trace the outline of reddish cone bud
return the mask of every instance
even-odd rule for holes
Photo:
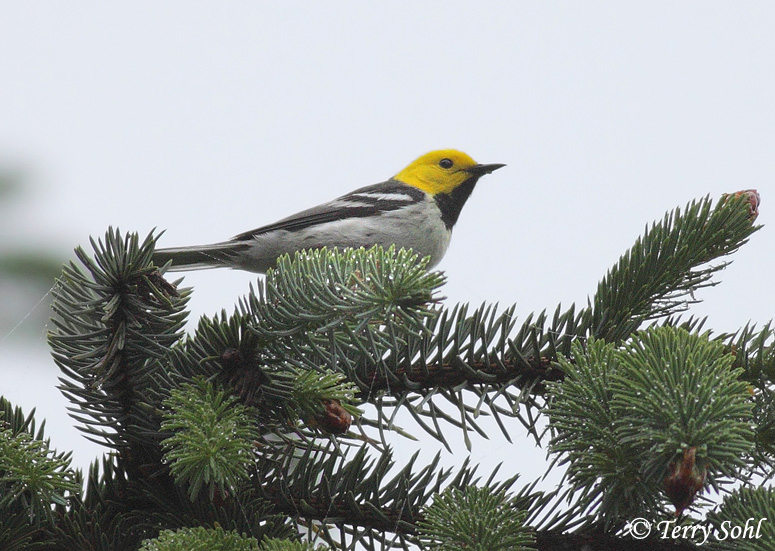
[[[702,490],[706,475],[706,469],[698,469],[695,462],[696,454],[696,447],[691,447],[684,451],[683,459],[671,462],[668,468],[669,474],[664,483],[665,492],[676,509],[676,516],[680,515],[685,509],[691,505],[696,494]]]
[[[732,194],[726,194],[722,197],[722,201],[724,201],[731,196],[736,198],[743,196],[747,198],[749,216],[752,223],[757,218],[759,213],[758,208],[761,203],[761,199],[757,190],[753,189],[749,189],[736,192]]]
[[[348,431],[352,422],[352,415],[344,409],[338,400],[333,400],[325,399],[321,401],[324,406],[324,410],[307,421],[308,425],[313,428],[317,428],[325,432],[333,434],[342,434]]]

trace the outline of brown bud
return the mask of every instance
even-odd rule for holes
[[[222,490],[215,486],[213,493],[212,503],[215,507],[219,508],[223,508],[227,505],[231,498],[230,494],[226,489]]]
[[[223,367],[221,374],[222,379],[235,395],[239,397],[244,404],[250,406],[258,406],[262,399],[263,392],[262,387],[268,384],[271,380],[258,363],[244,354],[239,349],[231,347],[224,350],[220,357]]]
[[[235,367],[239,365],[243,360],[241,352],[236,348],[226,348],[221,355],[221,359],[224,363],[226,367]]]
[[[160,292],[166,299],[173,298],[177,298],[180,296],[176,287],[165,279],[159,270],[155,270],[151,272],[139,277],[132,282],[136,285],[137,293],[142,298],[150,303],[157,304],[160,302],[154,289]]]
[[[722,201],[725,201],[730,196],[735,198],[743,196],[747,198],[749,217],[752,223],[757,218],[759,213],[758,208],[761,203],[761,199],[757,190],[753,189],[749,189],[736,192],[732,194],[726,194],[722,197]]]
[[[691,505],[696,494],[702,490],[706,476],[706,468],[699,469],[696,465],[696,447],[691,447],[684,451],[682,459],[671,462],[668,468],[669,474],[664,483],[665,492],[676,509],[676,516],[680,515],[685,509]]]
[[[321,401],[325,409],[307,421],[308,426],[333,434],[342,434],[348,431],[352,422],[352,415],[344,409],[338,400],[330,399],[325,399]]]

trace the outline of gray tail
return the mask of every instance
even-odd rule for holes
[[[236,266],[236,258],[239,251],[245,247],[244,243],[234,242],[223,242],[209,245],[168,248],[155,250],[153,256],[153,263],[160,267],[171,261],[170,271],[183,271]]]

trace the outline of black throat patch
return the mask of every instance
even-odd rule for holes
[[[435,200],[441,212],[441,217],[447,229],[451,230],[457,221],[462,209],[472,192],[479,178],[477,177],[472,177],[461,184],[450,193],[446,194],[442,193],[435,195]]]

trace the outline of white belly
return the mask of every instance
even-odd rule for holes
[[[354,218],[348,220],[324,223],[315,227],[292,232],[281,230],[256,236],[252,247],[240,256],[236,263],[245,269],[262,272],[274,266],[278,256],[304,249],[315,249],[323,247],[354,248],[380,245],[386,248],[394,244],[399,248],[410,248],[422,257],[431,256],[429,267],[437,265],[444,255],[450,242],[451,232],[444,225],[434,204],[427,202],[408,207],[415,210],[415,216],[407,216],[407,212],[399,213],[395,211],[384,213],[377,219],[367,218]]]

